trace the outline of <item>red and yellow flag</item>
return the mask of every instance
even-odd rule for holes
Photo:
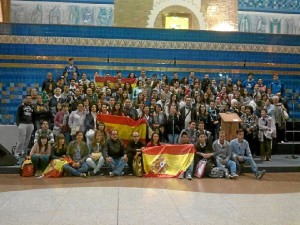
[[[107,76],[106,77],[94,76],[94,80],[97,87],[98,86],[103,87],[105,82],[108,81],[110,81],[112,87],[116,81],[117,83],[118,78],[117,77]],[[127,82],[131,84],[131,85],[133,89],[136,85],[136,83],[137,79],[135,78],[121,78],[121,82],[123,86]]]
[[[132,134],[135,130],[139,133],[141,142],[145,142],[146,140],[146,123],[147,125],[145,118],[140,119],[136,121],[128,117],[122,116],[104,115],[98,114],[97,116],[97,120],[102,122],[105,124],[106,130],[109,134],[112,129],[113,129],[118,131],[118,135],[121,140],[126,144],[132,139]]]
[[[194,145],[190,144],[185,144],[181,145],[167,145],[157,146],[144,149],[142,154],[143,158],[144,169],[147,177],[177,177],[180,173],[185,172],[192,162],[194,158],[195,148],[194,150]]]

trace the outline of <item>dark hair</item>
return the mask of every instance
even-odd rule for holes
[[[189,136],[187,135],[189,134],[185,131],[184,130],[181,134],[181,137],[185,135]]]
[[[159,137],[159,133],[155,132],[153,132],[151,136],[151,144],[154,145],[153,140],[154,135],[158,135]],[[160,137],[157,142],[157,145],[160,145]]]
[[[242,129],[238,129],[236,132],[236,134],[243,133],[244,133],[244,130]]]
[[[254,111],[252,106],[251,105],[247,105],[245,108],[245,110],[247,109],[251,110],[250,111],[252,115]]]

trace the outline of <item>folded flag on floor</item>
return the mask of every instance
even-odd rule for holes
[[[165,145],[146,148],[143,152],[142,156],[143,156],[144,169],[147,177],[176,177],[181,173],[187,170],[187,169],[193,161],[195,152],[194,145],[190,144],[186,144],[182,145]]]
[[[141,142],[145,142],[146,140],[146,120],[143,118],[136,121],[131,119],[132,118],[122,116],[104,115],[98,114],[97,116],[97,120],[102,122],[105,124],[106,128],[106,132],[110,133],[111,130],[117,130],[119,138],[126,144],[132,139],[132,134],[135,130],[139,133]]]

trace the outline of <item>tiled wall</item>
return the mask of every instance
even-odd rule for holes
[[[201,79],[206,72],[218,79],[231,77],[234,81],[239,78],[245,80],[248,72],[253,72],[256,80],[261,76],[268,85],[275,71],[279,72],[281,80],[286,84],[288,94],[300,92],[299,66],[300,52],[299,37],[290,35],[273,35],[261,34],[210,32],[204,31],[189,31],[124,28],[76,26],[46,25],[0,24],[0,111],[2,124],[13,124],[16,110],[26,92],[32,87],[40,85],[50,70],[56,78],[61,75],[69,57],[74,57],[81,72],[87,72],[91,78],[96,70],[103,74],[108,71],[112,74],[121,69],[125,77],[132,70],[138,75],[141,68],[146,68],[149,76],[155,73],[160,74],[167,73],[170,77],[175,70],[181,77],[187,75],[189,71],[194,70]],[[299,98],[295,105],[296,110],[295,117],[300,120]]]

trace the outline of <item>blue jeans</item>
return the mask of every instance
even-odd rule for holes
[[[234,161],[230,160],[229,160],[224,164],[223,165],[219,159],[216,159],[217,168],[218,167],[222,169],[226,168],[224,167],[229,168],[231,174],[236,174],[236,163]]]
[[[124,157],[118,158],[112,158],[111,156],[112,160],[109,164],[108,162],[108,165],[111,169],[112,167],[112,172],[116,175],[120,176],[121,175],[126,164],[125,160],[124,162]]]
[[[35,170],[39,170],[39,169],[43,172],[47,167],[49,163],[49,156],[47,155],[41,155],[33,154],[31,157],[32,163],[34,167]]]
[[[80,176],[81,173],[85,173],[88,172],[89,168],[88,164],[85,162],[83,162],[80,166],[80,167],[76,169],[71,166],[72,165],[66,164],[63,166],[63,169],[66,171],[70,174],[74,176]]]
[[[169,144],[177,144],[178,143],[179,135],[180,134],[168,134],[168,140]]]
[[[236,159],[235,161],[238,168],[239,166],[239,164],[245,162],[249,165],[250,165],[252,171],[256,176],[258,173],[259,172],[256,164],[252,157],[244,156],[242,156],[243,161],[241,162]]]

